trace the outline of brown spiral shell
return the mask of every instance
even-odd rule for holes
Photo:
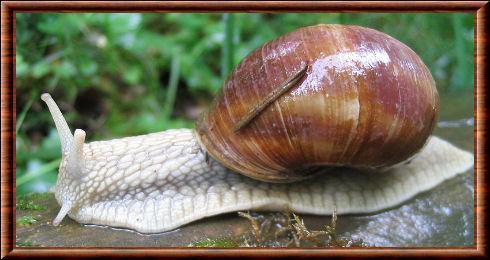
[[[429,71],[417,54],[401,42],[376,30],[355,26],[333,25],[319,25],[302,28],[282,36],[263,45],[244,58],[227,79],[219,95],[197,123],[197,135],[202,145],[212,157],[231,169],[256,179],[273,182],[289,182],[305,178],[328,166],[343,166],[363,168],[387,167],[404,161],[412,156],[424,146],[435,125],[438,107],[438,95],[434,81]],[[237,125],[269,96],[303,68],[306,72],[286,92],[275,98],[259,113],[252,114],[250,122],[237,130]]]

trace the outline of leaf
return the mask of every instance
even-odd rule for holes
[[[33,66],[32,75],[35,78],[40,78],[44,76],[50,72],[50,68],[48,64],[42,61],[37,63]]]
[[[76,75],[77,74],[77,70],[73,64],[72,62],[64,60],[60,65],[55,67],[55,70],[56,74],[60,76],[61,78],[68,79]]]
[[[20,53],[16,53],[16,69],[15,74],[16,72],[16,77],[21,77],[28,73],[29,68],[29,64],[25,62],[21,54]]]

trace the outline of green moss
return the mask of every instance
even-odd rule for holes
[[[30,241],[16,241],[16,246],[19,247],[32,247],[33,245],[34,244]]]
[[[239,245],[237,242],[230,238],[216,238],[214,239],[208,238],[206,239],[201,241],[197,241],[190,244],[189,246],[192,247],[211,247],[226,248],[230,248],[239,247]]]
[[[18,209],[25,210],[45,210],[46,208],[47,207],[42,205],[36,204],[32,201],[18,201],[16,205],[17,210]]]
[[[37,201],[48,198],[50,195],[50,193],[30,193],[18,197],[17,199],[16,208],[22,210],[45,210],[47,207],[34,202]]]
[[[23,216],[18,219],[17,219],[16,223],[21,226],[24,225],[31,225],[37,222],[37,218],[33,216],[27,215],[28,216]]]
[[[31,192],[33,193],[29,193],[19,196],[19,200],[21,198],[23,198],[31,200],[47,199],[48,198],[53,194],[49,192]]]

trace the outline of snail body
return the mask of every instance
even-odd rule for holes
[[[331,214],[336,207],[338,214],[373,212],[394,206],[473,166],[473,154],[461,150],[439,138],[430,136],[435,123],[438,105],[438,95],[430,73],[418,56],[405,45],[380,32],[356,26],[320,25],[300,29],[264,45],[245,58],[230,75],[219,95],[197,123],[196,129],[178,129],[138,136],[85,143],[85,131],[78,129],[72,134],[61,112],[48,93],[40,97],[47,103],[59,133],[62,146],[62,160],[54,193],[62,209],[52,223],[57,226],[67,214],[79,222],[129,228],[145,233],[168,231],[198,219],[222,213],[243,210],[291,210],[295,212],[315,214]]]

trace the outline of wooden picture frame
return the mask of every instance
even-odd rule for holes
[[[43,257],[60,256],[78,257],[95,256],[135,257],[156,256],[251,256],[255,257],[268,256],[437,256],[487,256],[487,237],[485,231],[487,227],[487,200],[488,190],[487,186],[486,135],[487,112],[485,104],[487,93],[487,53],[488,29],[487,25],[488,1],[463,1],[445,2],[441,1],[391,2],[372,1],[332,2],[323,1],[313,2],[276,1],[260,2],[209,1],[153,2],[79,1],[67,2],[4,1],[1,5],[1,33],[2,37],[1,60],[1,183],[1,257],[26,257],[39,256]],[[191,248],[75,248],[20,248],[15,246],[15,158],[15,131],[16,119],[15,104],[16,100],[15,77],[15,14],[19,12],[196,12],[206,12],[384,12],[466,12],[474,14],[475,74],[474,116],[475,120],[474,140],[475,168],[475,246],[467,248],[400,248],[310,249],[239,248],[233,249]]]

